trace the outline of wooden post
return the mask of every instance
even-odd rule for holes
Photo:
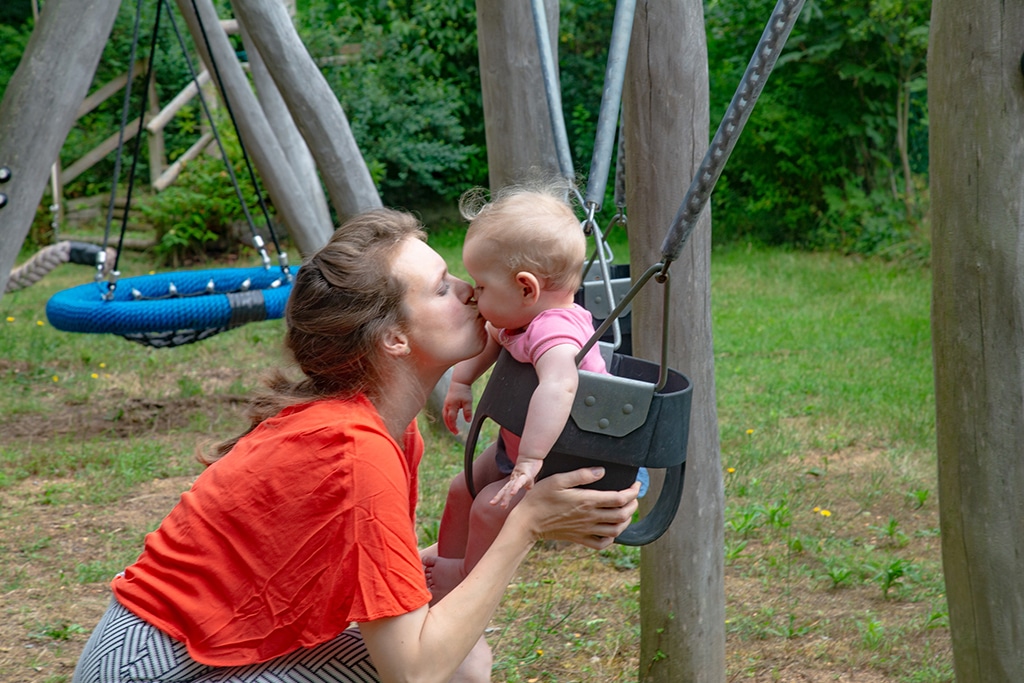
[[[724,503],[715,394],[710,301],[710,216],[704,213],[681,255],[671,268],[671,309],[669,313],[669,364],[689,376],[694,385],[684,492],[677,519],[661,539],[643,548],[641,559],[641,644],[639,680],[672,683],[720,683],[725,680]],[[703,10],[700,0],[638,1],[625,81],[624,112],[627,157],[626,172],[631,271],[639,274],[660,260],[660,246],[707,147],[709,124],[707,58]],[[632,305],[634,354],[650,359],[659,358],[663,286],[652,280]]]
[[[259,101],[301,185],[306,193],[311,208],[316,214],[321,225],[333,226],[330,212],[315,162],[290,113],[257,48],[244,28],[240,26],[240,31],[246,50]],[[330,232],[322,235],[325,244],[330,237]]]
[[[0,193],[6,196],[6,205],[0,209],[0,293],[1,297],[23,241],[30,227],[48,180],[52,166],[76,117],[77,110],[85,97],[120,6],[120,0],[48,0],[42,12],[17,69],[7,87],[0,108],[0,166],[10,169],[10,180],[0,185]]]
[[[381,206],[381,200],[340,104],[299,37],[284,5],[278,0],[234,0],[232,4],[238,19],[262,57],[298,128],[317,162],[333,206],[341,222],[352,215]]]
[[[932,323],[936,402],[939,493],[943,559],[956,678],[959,683],[1009,683],[1021,680],[1024,664],[1024,330],[1024,4],[955,0],[935,0],[932,6],[928,75],[933,288]]]
[[[186,21],[198,51],[211,73],[215,74],[200,23],[200,18],[222,81],[223,95],[230,104],[238,124],[241,140],[255,165],[279,215],[301,253],[310,254],[325,242],[324,231],[331,231],[331,226],[320,225],[316,215],[305,200],[305,194],[256,98],[231,45],[221,26],[210,0],[176,0],[180,11]],[[199,18],[193,9],[193,1],[199,13]]]
[[[533,170],[553,175],[560,175],[556,150],[547,107],[543,77],[529,2],[506,2],[502,0],[477,0],[477,23],[481,79],[490,188],[495,189],[523,179]],[[547,16],[553,55],[559,54],[557,42],[559,21],[557,0],[546,0]]]

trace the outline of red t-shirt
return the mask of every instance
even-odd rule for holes
[[[191,657],[207,665],[226,666],[256,663],[333,639],[353,621],[367,621],[405,614],[428,604],[430,598],[418,552],[415,519],[418,468],[424,445],[414,421],[407,429],[402,447],[390,437],[374,406],[363,396],[348,400],[326,400],[290,407],[247,434],[228,454],[205,470],[156,531],[147,536],[142,556],[111,584],[118,602],[141,618],[187,645]]]

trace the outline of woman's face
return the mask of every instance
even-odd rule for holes
[[[392,272],[403,281],[406,287],[405,299],[406,331],[412,355],[423,368],[437,367],[446,369],[457,362],[472,357],[482,351],[486,340],[484,322],[477,309],[471,285],[450,274],[442,257],[419,239],[408,238],[399,246],[392,264]]]

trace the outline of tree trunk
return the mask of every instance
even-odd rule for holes
[[[0,108],[0,166],[10,170],[10,179],[0,185],[0,193],[7,197],[6,205],[0,208],[0,297],[4,291],[8,277],[31,225],[55,161],[87,93],[120,6],[120,0],[49,0],[43,10],[20,62],[5,91]]]
[[[366,164],[352,134],[347,118],[339,102],[299,37],[285,7],[277,0],[233,0],[233,6],[237,17],[256,46],[287,105],[298,128],[317,162],[332,203],[341,223],[353,215],[381,206],[381,201]]]
[[[942,549],[956,676],[958,683],[1008,683],[1019,681],[1024,670],[1024,333],[1024,79],[1021,72],[1021,53],[1024,48],[1024,3],[935,0],[932,11],[929,63],[930,161],[933,249],[932,329],[936,396],[937,440]]]
[[[309,254],[323,244],[322,234],[323,228],[317,228],[317,216],[305,199],[305,195],[239,63],[235,51],[223,30],[210,0],[176,0],[178,7],[188,26],[197,49],[207,66],[216,84],[218,71],[223,84],[218,84],[237,121],[240,139],[258,172],[278,214],[301,253]],[[200,15],[198,19],[193,9],[193,1]],[[206,41],[208,39],[213,60],[207,50]],[[217,70],[212,67],[215,61]]]
[[[477,0],[478,40],[490,188],[495,189],[524,179],[534,171],[558,176],[559,168],[546,100],[543,77],[529,2],[505,2],[501,0]],[[552,50],[557,60],[558,4],[556,0],[546,0],[547,14]]]
[[[724,581],[724,496],[716,410],[710,303],[710,217],[706,211],[671,271],[671,305],[669,324],[669,364],[689,376],[694,385],[684,493],[677,519],[661,539],[643,548],[641,566],[641,615],[642,637],[639,680],[671,683],[720,682],[725,680]],[[639,1],[628,60],[624,102],[627,159],[626,172],[631,270],[638,275],[660,259],[660,244],[707,149],[709,124],[707,55],[702,3],[698,0],[650,2]],[[663,287],[652,280],[633,304],[634,354],[650,359],[659,358]]]

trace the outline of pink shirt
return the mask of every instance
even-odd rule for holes
[[[498,330],[497,341],[518,361],[535,365],[541,356],[556,345],[569,344],[581,349],[593,334],[595,330],[591,313],[577,304],[573,304],[571,308],[556,308],[545,310],[535,317],[521,334],[510,334],[506,329]],[[596,344],[589,351],[580,365],[580,369],[597,373],[608,374],[607,368]]]

